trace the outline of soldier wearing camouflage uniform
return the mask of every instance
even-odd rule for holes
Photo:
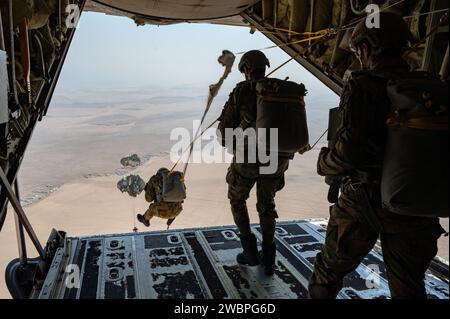
[[[233,162],[229,168],[226,178],[228,185],[228,195],[234,220],[239,230],[243,252],[237,256],[237,262],[244,265],[257,266],[261,260],[265,273],[269,276],[274,274],[276,247],[274,237],[277,214],[275,208],[275,194],[285,186],[284,174],[289,165],[289,158],[279,158],[277,171],[270,175],[261,175],[259,171],[260,167],[259,163],[237,163],[235,152]],[[255,87],[256,81],[265,77],[266,66],[270,66],[267,58],[261,51],[250,51],[243,55],[238,68],[246,76],[246,81],[239,83],[230,95],[228,102],[224,106],[218,129],[222,137],[222,145],[226,147],[225,132],[227,128],[235,129],[239,127],[244,130],[256,127],[256,94]],[[256,238],[251,230],[248,210],[246,202],[255,183],[257,188],[257,207],[263,239],[261,256],[258,255]]]
[[[158,201],[158,194],[162,193],[162,182],[163,177],[161,173],[169,171],[165,168],[161,168],[156,175],[152,176],[148,182],[145,187],[145,198],[147,202],[151,203],[148,209],[144,215],[140,214],[137,215],[137,219],[146,226],[149,227],[150,225],[150,221],[153,217],[157,217],[168,220],[167,225],[170,226],[174,219],[181,213],[182,209],[182,202],[170,202]]]
[[[387,121],[390,103],[386,91],[386,87],[389,77],[393,75],[407,78],[410,71],[408,65],[402,58],[403,51],[408,47],[410,32],[402,18],[392,13],[381,13],[381,29],[367,29],[364,20],[355,29],[352,36],[351,47],[358,57],[366,70],[353,74],[342,95],[340,106],[343,122],[341,128],[338,132],[335,146],[331,148],[323,148],[320,154],[318,164],[318,174],[341,180],[341,194],[337,202],[331,209],[325,244],[316,258],[314,271],[309,284],[310,297],[314,299],[334,299],[342,288],[344,276],[355,270],[380,238],[392,298],[426,298],[424,275],[437,251],[437,241],[444,231],[436,218],[413,217],[397,215],[382,208],[380,191],[381,169],[383,163]],[[373,76],[382,73],[383,77]]]

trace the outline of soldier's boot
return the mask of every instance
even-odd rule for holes
[[[262,264],[264,272],[265,275],[270,277],[274,275],[275,270],[276,248],[276,244],[273,242],[270,244],[263,242],[262,246],[262,250],[259,255],[260,255],[261,264]]]
[[[258,253],[257,246],[257,242],[256,238],[253,233],[250,236],[246,236],[240,235],[241,245],[242,243],[243,252],[239,254],[238,254],[236,259],[239,264],[244,265],[251,266],[255,266],[259,265]]]
[[[147,227],[151,226],[150,225],[150,221],[145,218],[144,215],[140,214],[137,214],[137,220],[143,224]]]

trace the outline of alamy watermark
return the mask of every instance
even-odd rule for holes
[[[371,264],[367,266],[368,268],[368,273],[365,279],[365,283],[367,288],[370,289],[377,289],[380,287],[381,283],[381,273],[380,268],[378,264]]]
[[[279,155],[278,148],[278,129],[274,128],[268,129],[260,129],[250,128],[245,129],[239,128],[234,129],[226,128],[224,137],[219,130],[211,129],[207,130],[193,145],[192,154],[189,158],[189,151],[193,138],[187,128],[179,128],[173,129],[170,135],[170,140],[176,142],[171,149],[170,155],[171,161],[175,163],[181,158],[182,162],[211,164],[216,163],[229,163],[234,159],[235,163],[259,163],[260,175],[273,174],[277,172]],[[193,132],[196,132],[200,124],[200,121],[193,121]],[[225,141],[225,148],[217,141]]]
[[[379,6],[375,4],[370,4],[366,6],[365,11],[367,14],[366,22],[366,26],[368,29],[372,29],[376,28],[378,29],[381,27],[380,22],[380,13],[381,11]]]
[[[81,14],[81,10],[78,5],[74,4],[70,4],[65,7],[65,12],[67,15],[65,22],[66,26],[68,29],[79,28],[79,22]]]
[[[80,270],[77,264],[68,264],[65,270],[66,274],[65,283],[66,288],[71,289],[78,289],[81,287],[80,282]]]
[[[365,11],[367,14],[366,23],[366,27],[370,29],[376,28],[380,28],[380,14],[381,10],[379,5],[375,4],[370,4],[366,6]],[[67,28],[79,28],[79,22],[81,14],[81,8],[76,4],[68,4],[65,9],[67,16],[65,22]]]

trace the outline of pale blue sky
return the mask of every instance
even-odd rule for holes
[[[168,26],[145,26],[137,27],[131,19],[94,13],[84,13],[80,21],[80,27],[77,31],[68,55],[57,90],[72,89],[114,89],[132,87],[177,87],[185,85],[199,87],[207,86],[217,81],[224,69],[216,62],[223,49],[236,52],[263,48],[274,44],[258,31],[252,35],[247,28],[201,24],[180,24]],[[328,95],[332,99],[336,96],[296,62],[292,62],[273,75],[282,79],[289,75],[291,80],[304,83],[312,91],[321,96]],[[264,51],[271,62],[272,69],[289,58],[281,49],[277,48]],[[234,71],[224,86],[221,94],[232,88],[236,83],[242,80],[242,75],[236,70],[237,62]]]

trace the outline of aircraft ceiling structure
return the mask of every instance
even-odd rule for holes
[[[87,0],[85,10],[130,17],[139,25],[150,24],[163,25],[184,22],[197,22],[230,25],[248,26],[252,28],[252,32],[256,29],[262,32],[318,78],[337,94],[341,94],[343,85],[349,76],[359,65],[351,53],[345,50],[347,39],[355,24],[365,13],[366,6],[370,4],[378,4],[381,10],[389,10],[403,15],[410,26],[416,41],[421,41],[439,22],[444,13],[442,9],[448,8],[448,1],[444,0],[322,0],[233,0],[229,1],[211,0],[142,0],[138,1],[112,0]],[[448,22],[442,24],[441,29],[419,45],[419,49],[408,57],[409,63],[415,68],[430,70],[436,74],[440,71],[444,55],[447,48],[442,37],[448,34]],[[311,41],[302,41],[309,38],[323,35],[322,38]]]
[[[226,1],[218,0],[177,0],[173,1],[161,0],[144,0],[136,1],[114,0],[88,0],[85,7],[85,11],[100,12],[112,15],[126,16],[133,19],[138,24],[155,24],[160,25],[184,22],[206,22],[219,24],[248,25],[239,15],[245,10],[256,4],[260,0],[230,0]]]

